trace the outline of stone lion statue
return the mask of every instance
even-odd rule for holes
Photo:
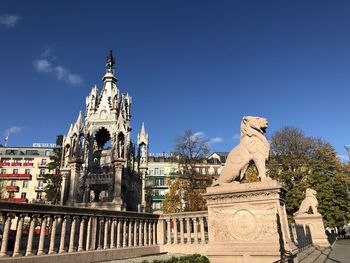
[[[317,192],[314,190],[310,188],[307,188],[305,192],[305,197],[301,204],[299,210],[293,215],[303,214],[307,214],[309,210],[310,206],[312,208],[313,214],[318,214],[317,210],[318,204],[317,197],[316,199]]]
[[[246,171],[249,165],[250,161],[254,161],[258,171],[261,180],[266,180],[266,169],[265,164],[269,157],[270,146],[264,134],[268,126],[268,120],[260,117],[246,116],[242,118],[241,126],[240,143],[236,147],[232,149],[228,156],[225,164],[219,178],[213,182],[212,186],[222,185],[236,181],[241,181],[244,177]]]

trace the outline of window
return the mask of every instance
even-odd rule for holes
[[[155,168],[154,170],[154,174],[157,175],[159,174],[159,168]]]
[[[14,180],[11,181],[11,186],[16,186],[16,181]]]
[[[43,193],[39,192],[38,191],[36,199],[39,200],[42,198],[42,194]]]
[[[14,198],[14,193],[12,192],[9,193],[9,198]]]
[[[205,169],[205,174],[208,175],[209,174],[209,170],[207,166]]]
[[[5,153],[7,155],[16,155],[17,154],[17,150],[6,150]]]
[[[153,175],[152,176],[154,175],[154,170],[152,169],[149,170],[149,175]]]
[[[21,198],[26,198],[26,193],[24,192],[22,193],[21,194]]]
[[[4,185],[4,181],[0,181],[0,187],[1,189]]]
[[[218,169],[216,168],[214,168],[214,175],[218,175]]]
[[[160,169],[160,175],[164,175],[164,169]]]
[[[6,169],[1,169],[1,174],[6,174]]]
[[[18,169],[13,169],[13,174],[18,174]]]
[[[164,178],[156,178],[155,181],[155,186],[164,186]]]
[[[40,175],[44,175],[45,173],[45,169],[40,169]]]
[[[41,161],[41,165],[46,165],[46,161],[48,161],[46,159],[42,159]]]
[[[22,188],[26,189],[27,187],[28,189],[28,180],[24,180],[22,184]]]
[[[39,155],[38,150],[26,150],[26,155]]]
[[[43,186],[43,181],[41,180],[39,181],[38,182],[38,187],[42,188]]]
[[[30,169],[25,169],[25,174],[30,174]]]

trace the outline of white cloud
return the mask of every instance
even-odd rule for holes
[[[21,17],[17,15],[13,15],[3,14],[4,15],[0,15],[0,25],[2,25],[8,28],[14,27],[19,21],[21,18]]]
[[[349,156],[347,155],[338,155],[337,157],[339,158],[341,162],[349,162]]]
[[[70,70],[60,65],[54,65],[52,61],[56,59],[56,57],[52,55],[53,51],[50,47],[46,47],[44,51],[41,55],[42,58],[38,59],[34,61],[34,67],[38,72],[43,73],[50,73],[56,76],[57,79],[60,80],[64,81],[72,85],[77,85],[81,84],[83,80],[81,76],[77,74],[70,72]]]
[[[211,145],[212,144],[219,143],[223,142],[223,138],[219,137],[215,137],[210,139],[209,140],[208,144]]]
[[[5,131],[5,135],[8,135],[18,133],[20,132],[25,128],[23,127],[14,126],[9,128]]]
[[[240,139],[240,135],[238,134],[234,134],[236,135],[233,135],[232,139],[235,140],[239,140]]]
[[[198,138],[203,138],[204,136],[204,132],[197,132],[192,135],[191,139],[194,140]]]

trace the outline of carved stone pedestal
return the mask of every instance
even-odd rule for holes
[[[272,262],[276,261],[288,255],[294,258],[297,252],[297,248],[290,240],[286,211],[284,206],[285,200],[285,191],[277,181],[271,180],[261,182],[242,184],[237,184],[233,183],[222,186],[212,187],[207,188],[207,193],[203,195],[207,201],[208,209],[208,216],[209,240],[207,253],[212,263],[224,263],[233,262],[237,263]]]
[[[296,224],[300,224],[304,226],[304,229],[307,224],[310,228],[311,235],[313,244],[316,245],[323,247],[329,247],[330,245],[328,241],[327,237],[325,233],[325,230],[321,214],[299,214],[294,217]]]

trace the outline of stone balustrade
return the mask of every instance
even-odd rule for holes
[[[205,253],[206,244],[208,243],[208,211],[199,211],[197,212],[187,212],[167,214],[163,215],[159,218],[158,227],[158,241],[161,246],[162,244],[162,251],[167,252],[176,252],[187,253],[187,251],[191,253]]]
[[[157,228],[159,215],[145,213],[125,212],[106,210],[71,207],[53,206],[34,204],[17,204],[0,202],[0,212],[4,226],[0,252],[0,258],[37,256],[57,254],[66,254],[87,251],[93,251],[123,248],[137,248],[155,246],[157,245]]]

